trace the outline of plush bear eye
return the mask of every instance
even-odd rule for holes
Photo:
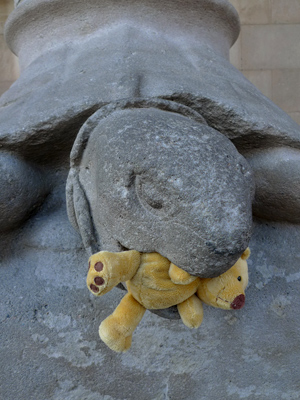
[[[242,279],[241,276],[238,276],[237,279],[239,281],[243,280]]]

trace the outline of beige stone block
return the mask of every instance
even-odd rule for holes
[[[291,24],[300,23],[300,0],[272,0],[272,23],[286,23]]]
[[[239,4],[240,0],[229,0],[230,3],[234,6],[238,13],[239,13]]]
[[[230,50],[230,61],[236,68],[240,70],[241,68],[241,38],[240,36]]]
[[[1,82],[0,80],[0,96],[9,89],[10,86],[12,85],[13,81],[7,81]]]
[[[0,14],[0,34],[3,34],[4,32],[4,27],[7,17],[7,15],[4,15]]]
[[[296,122],[300,125],[300,110],[299,112],[295,112],[289,113],[289,116]]]
[[[14,9],[14,5],[13,1],[9,0],[0,0],[0,34],[3,34],[4,32],[4,26],[8,16],[13,10]]]
[[[252,83],[267,97],[271,99],[272,99],[272,71],[270,70],[249,70],[247,71],[243,71],[244,76]]]
[[[242,24],[267,24],[271,23],[271,0],[239,0],[239,9],[240,19]]]
[[[300,69],[293,70],[276,70],[272,71],[272,91],[273,95],[272,100],[280,107],[287,112],[300,112]]]
[[[242,66],[242,70],[276,69],[281,69],[292,68],[290,69],[300,68],[300,24],[298,25],[244,25],[241,30]]]
[[[19,75],[19,66],[17,57],[10,51],[5,42],[4,39],[3,35],[0,35],[0,81],[13,81],[17,79]]]
[[[14,7],[14,1],[12,0],[0,0],[0,14],[6,15],[6,16],[10,14],[13,11]]]

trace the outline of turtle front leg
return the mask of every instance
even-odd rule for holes
[[[201,325],[203,318],[203,308],[201,300],[195,295],[190,296],[188,299],[177,305],[178,311],[183,322],[187,327],[192,328],[197,328]]]
[[[93,294],[98,296],[106,293],[121,282],[124,282],[131,279],[135,274],[140,265],[140,259],[141,257],[139,252],[134,250],[115,253],[104,251],[102,251],[91,256],[89,260],[89,269],[87,277],[87,285],[89,289]]]
[[[125,352],[131,347],[132,335],[142,318],[146,310],[141,304],[136,301],[130,293],[127,293],[123,298],[118,306],[113,313],[109,316],[100,324],[99,331],[100,338],[111,350],[118,352]]]

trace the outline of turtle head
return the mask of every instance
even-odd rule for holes
[[[224,272],[234,264],[246,248],[250,238],[252,219],[251,204],[253,192],[252,174],[247,163],[227,138],[205,124],[177,113],[164,111],[153,108],[118,110],[106,117],[98,120],[91,133],[79,166],[78,178],[88,200],[89,210],[97,236],[104,247],[108,248],[105,241],[114,241],[126,249],[134,249],[140,252],[157,252],[191,274],[203,277],[217,276]]]

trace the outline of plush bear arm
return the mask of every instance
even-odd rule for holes
[[[183,322],[187,327],[192,328],[197,328],[201,325],[203,318],[203,308],[201,300],[195,295],[194,295],[189,298],[183,302],[177,305],[177,308],[181,318]]]
[[[197,277],[191,275],[187,272],[178,267],[172,263],[170,265],[169,271],[169,275],[172,282],[176,284],[182,285],[186,285],[194,281]]]

